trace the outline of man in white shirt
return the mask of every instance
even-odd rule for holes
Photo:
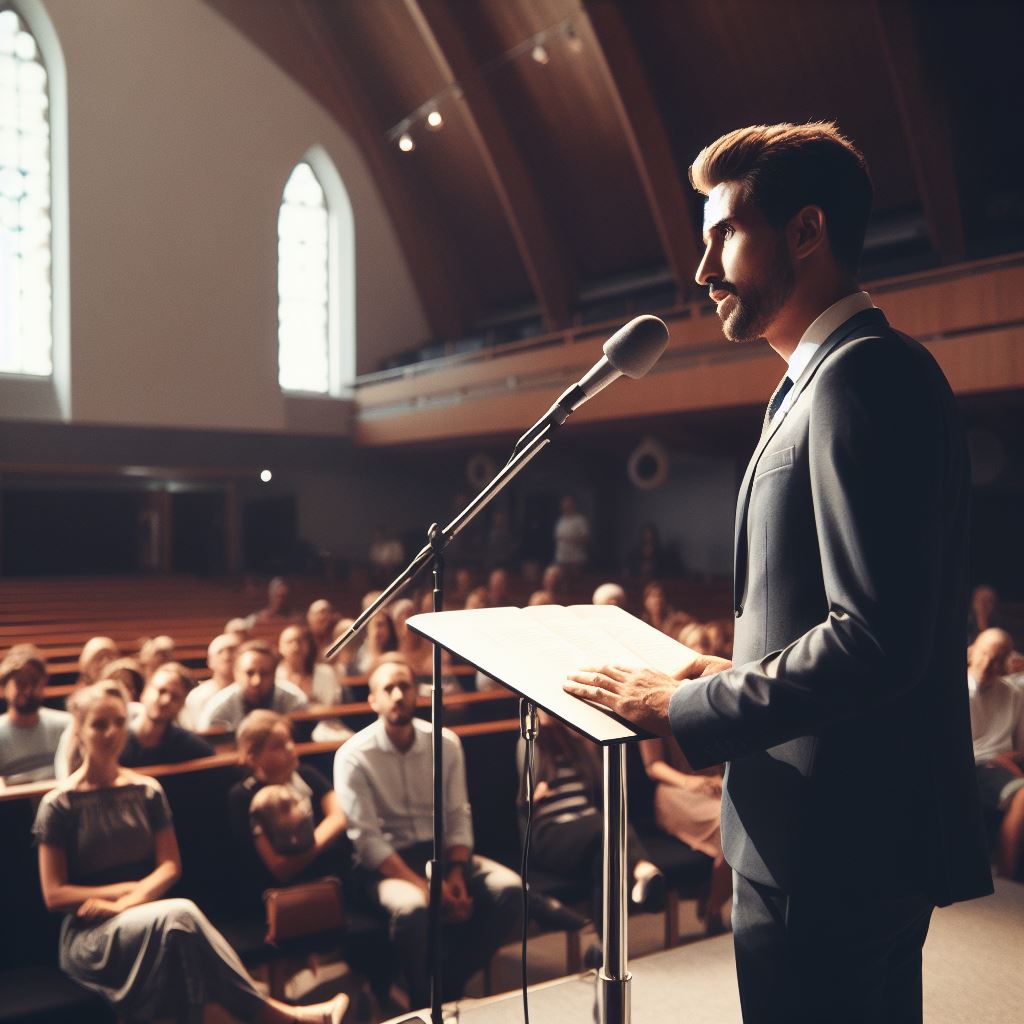
[[[383,654],[369,678],[369,703],[379,718],[339,748],[334,767],[334,785],[350,823],[349,836],[354,844],[357,867],[356,878],[365,892],[389,913],[391,937],[406,975],[411,1007],[426,1006],[430,998],[427,953],[429,883],[424,869],[433,854],[431,725],[415,718],[417,691],[411,667],[400,653]],[[444,998],[457,998],[470,975],[485,965],[495,950],[518,935],[522,925],[520,877],[508,868],[472,853],[473,835],[462,748],[456,734],[443,731],[444,814],[446,848],[443,865],[442,920],[446,923]]]
[[[1003,630],[992,628],[981,631],[971,646],[968,657],[968,683],[972,732],[978,782],[982,805],[989,815],[1001,815],[996,862],[998,875],[1018,879],[1024,866],[1024,693],[1005,679],[1009,657],[1013,650],[1012,636]]]
[[[0,682],[8,709],[0,720],[0,778],[6,785],[55,777],[54,759],[61,736],[72,717],[66,712],[42,706],[43,696],[48,677],[46,665],[42,653],[32,645],[24,644],[12,647],[0,665]]]
[[[236,635],[229,633],[224,633],[215,637],[208,647],[207,665],[211,672],[211,677],[200,681],[187,695],[184,706],[178,716],[178,722],[183,728],[195,730],[201,715],[206,706],[215,696],[234,682],[234,662],[240,642]]]
[[[235,660],[235,682],[216,695],[201,712],[196,730],[202,732],[212,729],[235,729],[249,712],[258,708],[265,708],[284,715],[307,706],[307,696],[297,687],[285,681],[275,682],[275,672],[278,659],[276,652],[265,641],[253,640],[240,645]]]

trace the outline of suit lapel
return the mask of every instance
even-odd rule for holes
[[[734,549],[734,609],[739,608],[745,585],[746,569],[746,521],[753,478],[757,464],[765,448],[786,419],[786,415],[777,415],[763,432],[749,461],[739,489],[735,522]],[[868,336],[873,329],[881,329],[887,325],[884,315],[878,308],[871,308],[857,313],[837,328],[818,348],[792,389],[792,395],[787,411],[793,407],[814,376],[819,366],[835,348],[855,337]]]

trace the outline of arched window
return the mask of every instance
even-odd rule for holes
[[[313,146],[293,169],[284,188],[278,223],[278,309],[279,385],[283,391],[339,396],[353,380],[355,365],[354,253],[353,220],[348,194],[333,164],[322,147]]]
[[[0,373],[50,377],[54,367],[53,195],[51,169],[50,79],[35,35],[17,9],[0,10]]]

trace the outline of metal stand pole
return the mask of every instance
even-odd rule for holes
[[[628,946],[626,873],[627,869],[626,744],[604,745],[604,808],[603,965],[598,977],[599,999],[599,1024],[630,1024],[630,975],[627,968]]]

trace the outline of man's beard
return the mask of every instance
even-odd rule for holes
[[[25,716],[34,714],[39,710],[42,705],[43,701],[42,697],[38,695],[33,695],[14,700],[14,706],[18,714]]]
[[[792,293],[795,283],[795,277],[784,244],[778,254],[778,258],[772,261],[769,275],[761,285],[750,285],[745,288],[743,296],[733,291],[733,308],[722,321],[723,332],[730,341],[737,342],[752,341],[764,337],[775,318]]]

